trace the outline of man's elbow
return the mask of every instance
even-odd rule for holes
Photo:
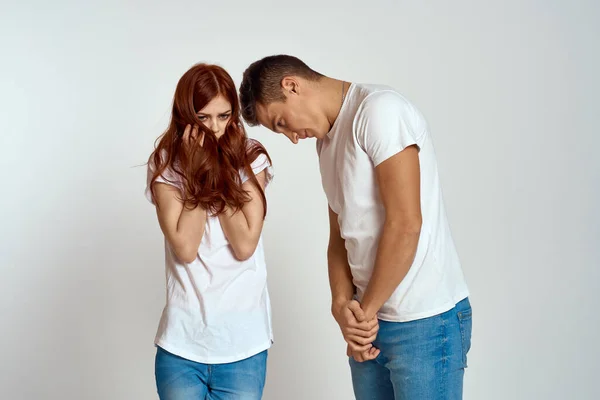
[[[335,241],[330,241],[327,248],[327,256],[328,260],[339,258],[341,256],[345,256],[345,246],[343,242]]]
[[[422,227],[423,221],[422,222],[422,217],[419,215],[410,220],[406,227],[407,231],[407,232],[412,233],[418,236],[420,235]]]
[[[413,235],[418,236],[420,235],[423,221],[421,215],[414,215],[414,216],[398,218],[389,218],[386,222],[389,228],[400,234],[408,235],[413,236]]]

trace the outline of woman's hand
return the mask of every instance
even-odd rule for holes
[[[198,125],[194,124],[193,128],[189,123],[185,129],[182,138],[184,144],[187,148],[191,150],[194,143],[198,143],[201,148],[203,146],[204,138],[204,132],[198,133],[199,129]]]
[[[186,127],[182,136],[182,140],[184,148],[184,150],[189,158],[193,157],[192,164],[193,166],[197,166],[199,162],[199,152],[196,151],[195,146],[197,145],[202,147],[204,142],[204,132],[199,132],[199,127],[195,123],[192,127],[189,123]]]

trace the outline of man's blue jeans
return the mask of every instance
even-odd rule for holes
[[[359,363],[350,358],[350,362],[354,391],[357,400],[462,400],[464,370],[467,366],[467,354],[471,348],[472,310],[468,297],[460,302],[451,310],[436,316],[409,322],[393,322],[379,321],[380,328],[373,346],[381,350],[379,356],[374,360]]]

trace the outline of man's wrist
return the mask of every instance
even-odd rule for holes
[[[349,302],[353,299],[351,297],[343,296],[337,296],[332,298],[332,304],[331,309],[334,316],[336,316],[342,308],[346,306],[348,302]]]
[[[367,298],[361,305],[361,307],[364,313],[367,320],[368,321],[369,321],[376,317],[379,310],[379,308],[375,307],[372,302],[370,302]]]
[[[351,296],[346,296],[342,295],[344,296],[336,296],[332,298],[332,304],[335,306],[341,306],[345,305],[353,299],[353,297]]]

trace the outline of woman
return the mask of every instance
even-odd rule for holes
[[[264,189],[272,177],[271,159],[263,146],[256,141],[248,139],[241,123],[239,105],[234,82],[225,70],[215,65],[197,64],[180,78],[175,92],[171,123],[160,139],[149,161],[146,195],[156,207],[159,225],[165,237],[167,300],[158,329],[155,342],[157,349],[155,365],[156,384],[160,398],[165,400],[194,399],[261,399],[265,381],[267,352],[272,343],[270,306],[261,233],[267,208]]]

